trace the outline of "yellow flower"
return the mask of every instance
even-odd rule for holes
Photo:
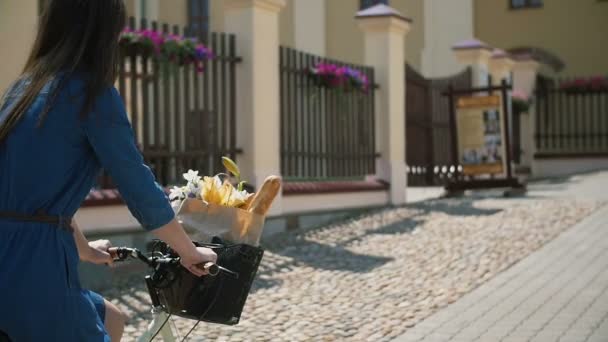
[[[225,168],[231,173],[238,179],[240,179],[240,171],[237,165],[234,161],[227,157],[222,157],[222,162]]]
[[[230,200],[232,194],[233,186],[228,181],[224,181],[224,182],[219,191],[220,192],[221,202],[220,204],[225,206],[229,206]]]
[[[227,180],[222,183],[220,177],[216,176],[214,177],[203,177],[199,184],[201,191],[201,199],[207,203],[231,207],[238,207],[244,204],[251,195],[245,191],[239,191]]]
[[[222,201],[222,197],[220,192],[221,186],[221,181],[218,176],[213,177],[209,177],[205,176],[201,182],[201,199],[207,203],[220,205]]]

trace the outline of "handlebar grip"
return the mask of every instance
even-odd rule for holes
[[[119,256],[119,247],[112,247],[107,250],[107,251],[113,259],[117,259]]]
[[[115,261],[123,261],[127,259],[132,253],[136,251],[137,250],[125,247],[110,247],[107,251],[114,260]]]
[[[218,265],[214,263],[210,262],[206,262],[208,263],[203,263],[196,265],[199,268],[203,269],[207,271],[209,275],[214,276],[215,276],[220,273],[219,272],[220,270]]]

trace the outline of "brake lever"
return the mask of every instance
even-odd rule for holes
[[[226,273],[227,273],[232,276],[236,279],[238,279],[239,278],[239,274],[235,272],[221,266],[217,265],[217,266],[219,269],[220,270]]]
[[[221,266],[211,262],[210,262],[203,264],[202,268],[208,272],[208,275],[213,276],[217,276],[219,273],[221,271],[226,273],[237,279],[239,278],[239,274],[233,271]],[[200,263],[198,266],[201,267]]]

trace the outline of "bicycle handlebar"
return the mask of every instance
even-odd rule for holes
[[[111,247],[107,250],[115,261],[123,261],[130,257],[142,261],[150,267],[155,268],[161,265],[174,265],[179,264],[180,258],[162,257],[147,257],[136,248],[120,247]],[[196,266],[207,271],[209,275],[216,276],[220,271],[221,267],[214,263],[210,262],[199,264]]]

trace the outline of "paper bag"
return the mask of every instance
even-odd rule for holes
[[[184,227],[194,241],[205,242],[210,242],[211,238],[215,236],[219,236],[224,240],[236,243],[242,243],[254,246],[259,246],[264,225],[265,217],[239,208],[229,207],[213,204],[209,204],[197,199],[186,199],[181,205],[177,212],[177,218]]]

